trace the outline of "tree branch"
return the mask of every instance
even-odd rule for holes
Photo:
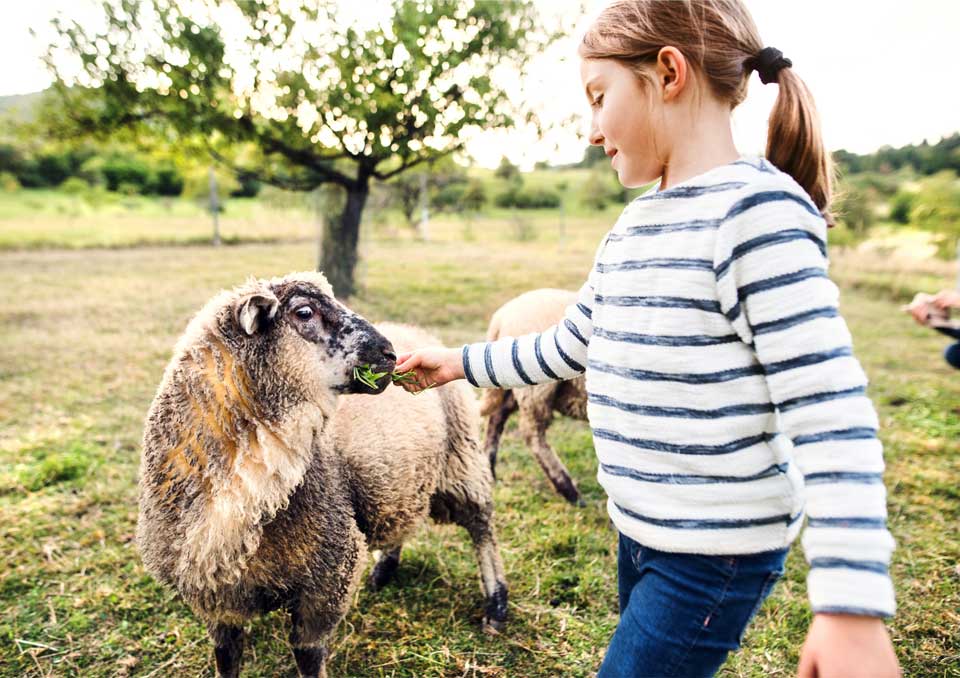
[[[281,179],[270,174],[240,167],[229,160],[210,146],[209,141],[204,141],[208,151],[214,160],[226,167],[240,178],[253,179],[286,190],[305,192],[313,190],[320,184],[316,182]]]
[[[433,155],[422,156],[418,156],[411,161],[404,161],[399,167],[385,173],[374,170],[370,174],[381,181],[385,181],[402,172],[423,162],[437,160],[446,156],[460,149],[463,145],[458,143],[451,148]]]
[[[349,190],[356,184],[355,180],[325,164],[321,158],[308,151],[294,148],[281,141],[258,130],[248,117],[244,116],[238,121],[247,131],[258,139],[263,150],[267,153],[276,152],[298,165],[308,168],[320,176],[324,181],[338,184]]]

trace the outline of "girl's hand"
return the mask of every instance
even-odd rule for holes
[[[882,619],[858,615],[821,613],[815,615],[802,650],[798,670],[798,678],[896,678],[902,674],[888,634]]]
[[[928,294],[922,293],[918,293],[906,308],[917,323],[924,326],[928,323],[931,311],[931,303],[934,297]]]
[[[946,311],[952,308],[960,307],[960,292],[953,290],[944,290],[936,294],[932,299],[932,304],[942,311]]]
[[[402,383],[403,388],[410,392],[415,393],[434,386],[439,386],[454,380],[464,378],[460,349],[438,348],[426,348],[420,350],[399,354],[394,373],[405,373],[411,371],[416,373],[416,380]]]

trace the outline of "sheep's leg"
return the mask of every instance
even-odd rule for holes
[[[399,564],[400,558],[400,554],[402,546],[398,546],[383,551],[380,557],[375,564],[370,577],[370,588],[375,591],[380,590],[393,579]]]
[[[552,414],[549,404],[538,407],[532,403],[526,402],[520,405],[520,413],[519,428],[522,436],[546,475],[558,493],[571,503],[580,506],[584,505],[576,485],[565,466],[547,442],[546,437],[546,430],[550,422]]]
[[[496,478],[495,470],[500,439],[509,416],[517,409],[517,403],[512,390],[506,390],[500,406],[488,417],[484,447],[485,452],[489,459],[492,476]]]
[[[215,659],[218,678],[237,678],[239,675],[244,644],[244,632],[242,627],[223,624],[215,624],[208,627],[208,633],[215,645]]]
[[[303,614],[302,608],[293,608],[291,615],[292,626],[289,639],[297,666],[300,678],[326,678],[325,664],[328,655],[327,640],[339,620],[335,619],[331,623],[323,618],[311,618]]]
[[[483,508],[479,508],[474,516],[458,523],[467,529],[473,542],[480,570],[482,587],[487,601],[484,619],[484,630],[493,633],[501,632],[506,624],[508,594],[503,565],[500,556],[492,523],[492,503]]]
[[[493,525],[493,509],[492,498],[487,499],[481,503],[449,493],[438,493],[431,498],[431,517],[438,522],[452,522],[466,529],[472,539],[481,575],[481,586],[487,602],[484,620],[484,630],[493,633],[501,631],[505,625],[507,613],[507,588],[503,566],[496,541]]]

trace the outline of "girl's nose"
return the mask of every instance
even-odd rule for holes
[[[588,140],[591,145],[595,145],[602,146],[604,143],[604,137],[600,132],[596,124],[592,123],[589,131]]]

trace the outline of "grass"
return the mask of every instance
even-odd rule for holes
[[[0,569],[0,676],[129,676],[212,675],[212,651],[203,629],[184,604],[145,574],[134,549],[137,469],[142,422],[174,343],[192,314],[218,289],[240,283],[250,274],[264,277],[313,267],[316,253],[310,243],[271,243],[219,248],[196,246],[113,249],[13,249],[0,256],[0,386],[0,545],[6,566]],[[397,583],[376,594],[362,590],[334,642],[329,672],[335,676],[590,676],[596,669],[616,622],[615,535],[608,524],[588,427],[583,423],[560,418],[550,430],[550,440],[578,482],[587,506],[572,509],[556,495],[510,423],[502,444],[496,499],[499,540],[511,593],[509,629],[497,638],[482,634],[477,565],[467,535],[457,527],[426,526],[404,550]],[[901,262],[881,255],[836,254],[830,270],[843,289],[842,304],[880,416],[886,453],[891,528],[899,544],[892,567],[899,594],[899,615],[888,625],[907,676],[960,676],[960,546],[955,534],[960,515],[960,408],[960,380],[940,359],[944,339],[913,324],[897,307],[916,289],[931,291],[953,283],[954,270],[946,264]],[[428,243],[371,229],[363,243],[359,293],[350,306],[370,318],[420,323],[452,345],[484,337],[486,320],[500,302],[536,286],[578,287],[608,221],[571,218],[562,241],[542,214],[534,241],[510,241],[509,224],[492,219],[479,222],[476,241],[463,242],[457,220],[437,220]],[[809,618],[801,553],[794,549],[782,580],[721,676],[792,676]],[[294,663],[286,644],[287,620],[276,614],[253,622],[244,675],[294,676]],[[165,222],[156,214],[143,223]]]

